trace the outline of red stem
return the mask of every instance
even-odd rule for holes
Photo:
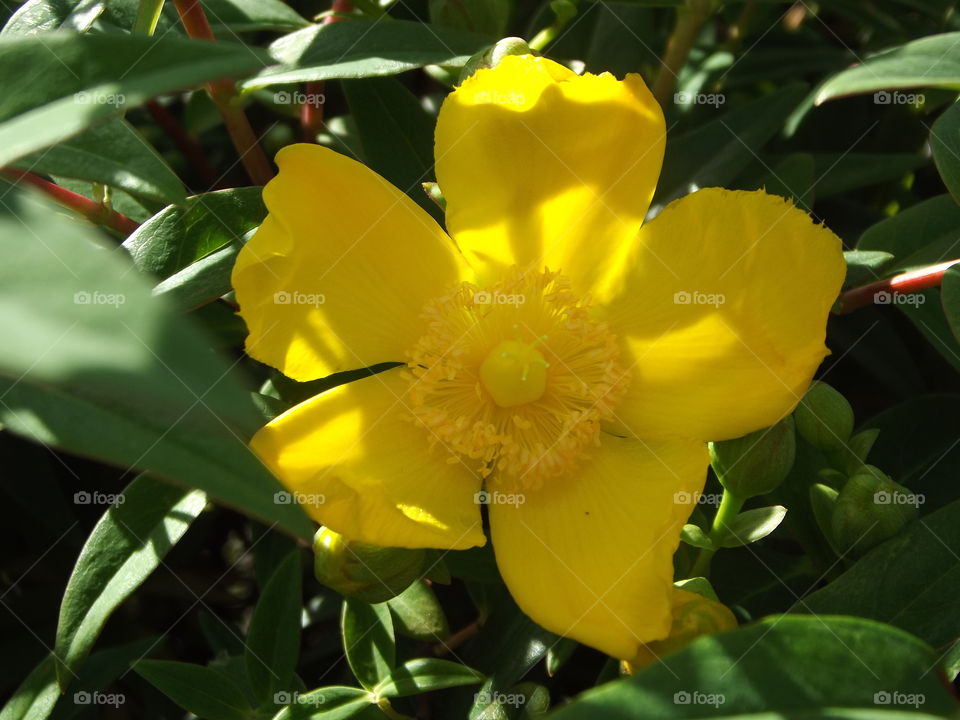
[[[305,83],[305,102],[301,105],[300,118],[304,139],[308,142],[316,142],[317,135],[325,129],[323,109],[323,103],[320,99],[325,95],[325,84],[322,80]],[[343,15],[352,13],[353,5],[349,0],[333,0],[331,11],[340,14],[329,15],[324,18],[322,24],[328,24],[346,19]]]
[[[140,225],[126,216],[111,209],[84,196],[70,191],[29,172],[7,168],[2,170],[3,174],[12,179],[16,183],[22,183],[33,187],[41,191],[59,205],[74,211],[96,224],[110,228],[126,237],[134,232]]]
[[[229,134],[251,181],[258,185],[265,185],[273,176],[273,171],[242,108],[237,102],[237,93],[233,82],[228,79],[219,79],[206,84],[213,102],[217,105]],[[192,38],[216,42],[213,33],[199,0],[173,0],[187,35]]]
[[[877,293],[887,293],[892,296],[917,292],[929,288],[938,287],[941,283],[945,272],[949,267],[960,263],[960,258],[912,271],[899,274],[892,277],[862,286],[850,289],[841,295],[841,306],[837,314],[847,313],[870,305],[875,303]]]
[[[219,180],[216,171],[203,152],[199,144],[167,109],[156,101],[148,101],[145,107],[160,127],[166,132],[180,152],[209,189],[213,189]]]

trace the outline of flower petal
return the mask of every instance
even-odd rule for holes
[[[436,165],[439,184],[447,203],[446,226],[473,267],[486,279],[496,275],[497,267],[533,263],[563,272],[573,280],[575,290],[582,294],[603,285],[605,273],[615,270],[632,243],[652,198],[663,157],[665,128],[662,111],[638,75],[629,75],[621,82],[609,74],[580,76],[548,59],[529,56],[507,56],[496,68],[479,70],[446,98],[439,115],[436,137]]]
[[[691,441],[669,440],[646,445],[637,440],[604,435],[593,456],[577,472],[545,482],[540,488],[526,493],[522,504],[502,503],[491,493],[489,510],[492,538],[499,568],[511,593],[522,610],[547,630],[576,639],[620,659],[633,659],[643,644],[666,637],[671,628],[672,557],[678,545],[680,530],[693,505],[684,501],[703,488],[708,460],[705,445]]]
[[[299,144],[286,147],[276,156],[280,174],[263,189],[269,216],[240,253],[233,274],[233,284],[249,333],[245,347],[251,356],[302,382],[340,371],[361,368],[382,362],[403,361],[405,351],[426,330],[419,316],[426,301],[443,294],[451,285],[468,276],[463,258],[432,218],[401,192],[359,162],[317,145]]]
[[[426,547],[463,549],[485,543],[480,513],[474,497],[481,480],[441,445],[430,446],[428,431],[414,419],[404,404],[408,383],[402,370],[393,369],[335,388],[288,410],[259,431],[251,442],[252,449],[300,502],[313,519],[350,539],[388,547]]]
[[[630,432],[642,437],[677,435],[705,440],[727,440],[776,423],[794,408],[811,381],[814,372],[828,352],[824,344],[827,316],[839,293],[845,270],[840,239],[783,198],[762,193],[705,189],[672,203],[640,232],[641,241],[618,299],[607,310],[611,328],[622,337],[626,363],[632,366],[630,388],[615,413]]]

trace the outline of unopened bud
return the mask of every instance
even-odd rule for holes
[[[899,532],[903,526],[917,515],[919,497],[892,480],[875,467],[865,465],[859,472],[850,478],[840,492],[833,510],[831,521],[832,534],[837,550],[858,556]]]
[[[854,426],[854,415],[851,406],[840,393],[830,386],[822,382],[815,382],[809,389],[798,406],[794,414],[797,431],[808,443],[822,450],[840,450],[846,447]]]
[[[771,492],[781,484],[793,467],[796,447],[794,421],[788,416],[772,427],[757,431],[736,439],[709,444],[712,465],[724,487],[736,496],[746,498]]]
[[[534,54],[526,41],[518,37],[509,37],[500,40],[494,45],[471,56],[464,65],[459,77],[458,84],[462,83],[479,69],[496,67],[508,55],[525,55]]]
[[[372,603],[384,602],[400,594],[419,578],[424,568],[426,555],[425,550],[390,548],[352,541],[327,528],[321,528],[314,537],[314,569],[318,581],[344,595]]]

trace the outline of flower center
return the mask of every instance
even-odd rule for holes
[[[617,339],[590,315],[589,305],[572,293],[567,279],[555,272],[522,272],[515,268],[508,271],[500,282],[484,289],[465,282],[424,307],[428,331],[408,353],[409,400],[415,421],[424,426],[431,444],[439,443],[474,464],[488,484],[508,481],[527,489],[574,468],[598,441],[602,421],[609,419],[627,387],[628,373],[620,366]]]
[[[548,363],[534,345],[515,340],[506,340],[497,345],[486,357],[480,367],[479,373],[482,385],[490,394],[496,404],[502,408],[508,408],[522,405],[541,399],[546,389]]]

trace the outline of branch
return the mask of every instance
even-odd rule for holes
[[[848,290],[841,295],[840,301],[841,305],[836,314],[844,314],[874,304],[877,300],[877,293],[886,293],[890,296],[912,293],[926,289],[940,286],[945,272],[948,268],[960,263],[960,258],[908,272],[902,273],[886,279]]]

